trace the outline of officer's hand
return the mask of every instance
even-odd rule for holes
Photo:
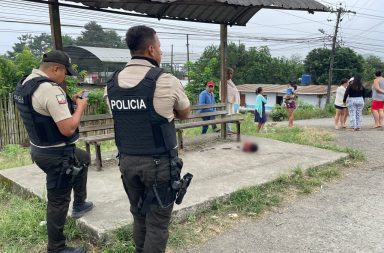
[[[85,108],[87,106],[88,102],[88,98],[80,98],[80,97],[76,100],[77,108]]]
[[[84,89],[80,91],[72,96],[72,101],[75,103],[77,103],[77,99],[82,97],[83,94],[85,90]]]

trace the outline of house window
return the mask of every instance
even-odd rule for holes
[[[277,94],[276,99],[276,104],[282,105],[283,101],[283,96],[278,96]]]

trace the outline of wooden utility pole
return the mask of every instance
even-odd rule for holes
[[[63,50],[62,38],[61,31],[61,25],[60,20],[59,5],[58,0],[49,0],[49,12],[51,28],[51,35],[53,43],[55,49],[59,50]]]
[[[355,12],[349,11],[344,10],[342,7],[339,7],[336,12],[337,12],[337,18],[336,22],[335,31],[332,40],[332,47],[330,59],[329,72],[328,82],[327,93],[326,104],[330,104],[331,88],[333,76],[333,68],[335,55],[336,49],[337,35],[339,27],[339,25],[341,21],[341,14],[346,13],[354,13],[355,15]]]
[[[227,25],[225,24],[221,24],[220,27],[220,51],[221,59],[220,57],[221,75],[220,92],[222,104],[227,102]],[[227,134],[226,124],[222,124],[221,127],[221,136],[222,138],[226,138]]]
[[[190,56],[189,49],[189,34],[187,34],[187,45],[186,43],[187,49],[187,62],[188,62],[187,66],[187,70],[188,84],[190,83],[189,67]]]
[[[342,8],[340,7],[337,11],[337,18],[336,22],[335,31],[332,41],[332,47],[330,60],[329,71],[328,84],[327,91],[327,95],[326,104],[329,104],[330,102],[331,89],[333,74],[333,67],[335,55],[336,44],[338,29],[340,21],[340,17],[342,12]]]

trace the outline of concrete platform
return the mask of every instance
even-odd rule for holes
[[[250,137],[259,144],[259,152],[252,154],[243,153],[239,147],[241,143],[233,142],[218,143],[198,150],[185,152],[181,154],[184,164],[182,174],[189,172],[195,176],[181,206],[175,205],[174,214],[175,219],[181,219],[191,212],[195,212],[205,208],[214,200],[227,197],[230,193],[245,187],[259,185],[275,179],[280,175],[289,173],[295,168],[299,167],[303,169],[333,162],[348,155],[345,154],[301,145],[286,143],[269,139]],[[88,180],[88,199],[94,202],[95,208],[79,220],[79,224],[89,231],[95,238],[102,239],[108,232],[132,222],[132,218],[129,211],[129,203],[121,182],[119,170],[115,162],[105,162],[106,166],[101,172],[90,169]],[[16,189],[26,191],[45,199],[45,174],[35,165],[34,165],[0,171],[0,180],[7,181]]]

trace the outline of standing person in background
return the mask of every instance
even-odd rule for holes
[[[288,126],[293,128],[294,112],[296,108],[296,96],[295,92],[297,88],[297,85],[293,84],[290,80],[287,85],[287,94],[288,95],[284,96],[285,104],[288,110],[288,118],[289,122]]]
[[[362,84],[362,80],[361,76],[357,74],[352,78],[349,80],[352,81],[349,86],[348,86],[344,95],[343,102],[345,105],[347,102],[348,106],[349,113],[350,119],[350,130],[353,131],[359,131],[361,130],[362,118],[362,111],[364,106],[365,90],[365,89]]]
[[[232,80],[234,72],[234,70],[233,69],[228,67],[227,70],[227,105],[228,115],[231,115],[237,113],[239,108],[240,102],[240,95],[238,90],[236,86]],[[227,123],[227,127],[228,133],[234,133],[231,128],[231,127],[230,123]]]
[[[264,125],[267,120],[267,116],[265,110],[265,105],[267,102],[266,98],[263,95],[263,91],[262,87],[258,87],[256,91],[256,95],[255,114],[255,124],[256,122],[258,123],[257,132],[260,132]]]
[[[340,82],[340,86],[338,87],[336,91],[335,106],[336,110],[335,121],[335,129],[346,128],[345,124],[348,113],[347,107],[343,102],[344,95],[347,87],[348,85],[348,79],[342,79]]]
[[[206,86],[206,89],[200,93],[198,103],[199,106],[204,105],[208,105],[217,103],[215,102],[214,87],[215,83],[211,81],[209,81]],[[214,112],[216,108],[205,108],[198,110],[201,112],[199,113],[210,112]],[[215,116],[206,116],[202,118],[204,121],[211,120],[215,119]],[[214,132],[219,132],[220,130],[221,129],[217,128],[216,124],[212,124],[212,128]],[[206,134],[206,133],[208,129],[208,125],[206,126],[202,126],[202,134]]]
[[[384,116],[384,111],[383,113],[384,105],[384,79],[382,76],[382,72],[378,70],[375,74],[375,79],[372,88],[372,107],[371,107],[373,118],[374,116],[374,124],[373,128],[377,128],[382,127]]]
[[[82,98],[83,91],[75,94],[71,99],[60,86],[64,83],[65,75],[76,75],[71,66],[71,60],[65,52],[58,50],[54,50],[43,55],[43,59],[38,69],[33,69],[31,74],[19,82],[14,93],[14,98],[26,128],[30,140],[32,161],[42,170],[46,173],[47,205],[47,213],[48,253],[84,253],[84,249],[80,247],[67,247],[65,236],[63,232],[71,197],[72,188],[74,195],[72,214],[73,218],[79,218],[93,208],[93,202],[86,202],[87,192],[87,180],[88,166],[90,162],[88,153],[75,147],[75,143],[80,138],[78,129],[81,117],[87,105],[88,98]],[[77,106],[76,111],[73,105]]]
[[[132,57],[123,70],[114,73],[111,79],[107,82],[106,93],[114,121],[115,139],[119,154],[119,160],[122,182],[130,203],[130,211],[133,217],[133,239],[135,243],[136,253],[164,253],[169,235],[168,229],[176,195],[173,185],[180,180],[182,161],[178,157],[175,125],[174,118],[184,119],[188,118],[190,111],[190,103],[179,80],[173,75],[166,73],[159,67],[162,57],[162,52],[159,39],[155,30],[146,26],[141,25],[130,27],[126,34],[126,42]]]

